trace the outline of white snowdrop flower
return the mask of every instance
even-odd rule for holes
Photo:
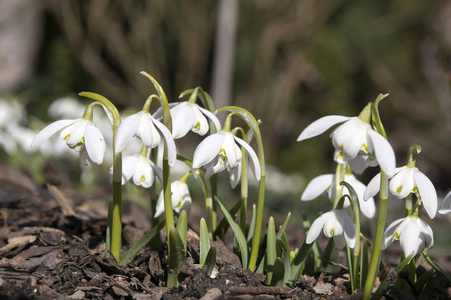
[[[382,250],[386,249],[390,245],[392,244],[394,240],[399,240],[400,244],[405,256],[409,256],[411,254],[415,255],[422,252],[426,248],[430,248],[433,246],[434,242],[433,232],[430,226],[421,220],[416,216],[411,216],[399,219],[390,224],[385,231],[382,244]]]
[[[193,168],[195,169],[205,166],[207,170],[206,177],[208,178],[213,174],[220,172],[227,168],[229,172],[233,172],[238,172],[239,165],[241,161],[242,155],[241,150],[237,143],[245,149],[249,155],[250,166],[256,178],[259,182],[261,175],[260,163],[257,156],[252,147],[243,140],[233,135],[231,132],[222,130],[209,136],[200,143],[194,152],[193,161]],[[234,177],[238,175],[234,173]],[[235,181],[236,178],[232,179]]]
[[[144,145],[151,148],[155,148],[159,145],[161,138],[158,130],[162,133],[168,148],[168,160],[171,167],[175,164],[176,156],[176,147],[173,139],[171,133],[166,126],[151,116],[149,112],[141,111],[124,119],[117,130],[115,141],[115,154],[121,152],[134,136],[138,136],[142,141]]]
[[[316,198],[325,192],[328,192],[329,199],[333,202],[335,198],[335,174],[326,174],[318,176],[311,180],[305,189],[301,197],[301,201],[310,201]],[[358,197],[361,212],[368,218],[373,219],[376,213],[375,203],[373,198],[368,199],[368,201],[363,201],[363,197],[366,187],[363,183],[358,180],[354,175],[350,174],[345,174],[344,181],[350,184],[354,189]],[[339,196],[342,197],[344,195],[350,195],[348,189],[343,185],[343,193]],[[344,207],[348,207],[350,204],[349,199],[344,200]]]
[[[335,244],[338,249],[342,249],[347,245],[351,248],[355,248],[356,238],[356,234],[354,225],[352,221],[347,214],[343,209],[335,209],[323,214],[314,221],[311,226],[307,234],[306,241],[307,245],[313,243],[318,237],[322,229],[325,236],[329,237],[329,238],[333,237]]]
[[[88,161],[92,164],[102,164],[105,152],[106,144],[102,133],[98,130],[93,122],[84,118],[78,118],[80,119],[66,120],[60,120],[50,124],[39,132],[34,138],[31,144],[31,147],[35,147],[40,145],[50,138],[54,134],[61,130],[60,139],[65,141],[68,147],[80,153],[79,154],[81,161],[86,166]]]
[[[184,210],[186,211],[187,215],[189,215],[191,207],[192,202],[188,187],[188,185],[182,179],[175,181],[171,184],[171,188],[172,196],[171,194],[172,202],[172,206],[174,211],[178,213]],[[165,208],[164,207],[164,192],[162,191],[159,196],[156,207],[156,211],[154,217],[156,218],[160,216],[164,213]]]
[[[359,117],[349,117],[334,115],[320,118],[305,128],[298,137],[297,141],[302,141],[320,135],[333,126],[338,124],[343,123],[332,132],[331,136],[333,145],[336,151],[334,157],[338,163],[343,163],[348,162],[355,173],[359,174],[368,166],[373,166],[378,164],[381,168],[389,177],[393,176],[395,168],[395,154],[389,142],[381,135],[372,129],[370,124]]]
[[[411,193],[416,195],[431,219],[435,217],[436,215],[438,204],[437,193],[430,179],[415,167],[404,166],[395,170],[395,174],[391,179],[389,185],[389,191],[399,199],[404,199]],[[376,195],[380,189],[380,174],[378,174],[370,181],[364,194],[364,199],[367,199]]]

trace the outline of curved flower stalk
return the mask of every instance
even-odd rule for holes
[[[329,198],[333,203],[336,198],[335,194],[336,188],[336,182],[334,174],[325,174],[316,177],[310,181],[306,188],[301,196],[301,201],[310,201],[316,198],[325,192],[327,192]],[[363,201],[363,197],[366,187],[363,183],[358,180],[354,175],[350,174],[345,174],[344,181],[348,183],[355,189],[358,199],[361,211],[366,217],[371,219],[374,218],[376,211],[375,203],[373,198],[368,199],[368,201]],[[344,185],[341,195],[339,195],[339,199],[340,198],[345,195],[350,195],[348,190]],[[347,207],[351,204],[347,198],[344,202],[344,207]]]
[[[307,234],[306,241],[307,245],[313,243],[318,237],[322,229],[325,235],[329,238],[333,237],[335,244],[338,249],[342,249],[347,245],[351,248],[355,248],[356,238],[356,234],[354,225],[351,219],[343,209],[335,209],[323,214],[314,221],[311,226]]]
[[[418,216],[411,216],[399,219],[390,224],[385,231],[382,246],[382,250],[386,249],[390,245],[392,244],[394,240],[399,240],[402,249],[406,257],[412,253],[413,257],[422,252],[426,248],[430,248],[433,246],[434,242],[433,232],[430,226],[418,218]]]
[[[52,136],[61,130],[59,137],[61,140],[65,141],[68,147],[79,153],[81,161],[86,166],[87,162],[98,165],[102,163],[105,154],[106,144],[103,135],[95,126],[94,122],[92,121],[93,115],[92,107],[95,103],[87,107],[83,116],[79,119],[65,120],[60,120],[50,124],[43,129],[36,135],[31,143],[31,147],[36,147],[47,141]]]
[[[443,202],[442,203],[438,212],[441,214],[447,214],[451,213],[451,190],[445,197]]]
[[[334,159],[339,163],[343,163],[348,162],[355,173],[360,174],[368,166],[380,165],[381,169],[390,177],[393,175],[395,168],[395,154],[389,142],[380,134],[372,129],[370,124],[372,103],[369,103],[358,117],[348,117],[335,115],[323,117],[314,122],[305,128],[296,141],[302,141],[314,137],[323,133],[335,125],[343,123],[332,132],[331,136],[333,145],[335,149]]]
[[[191,171],[183,175],[179,180],[175,181],[171,184],[172,197],[172,207],[175,212],[179,213],[184,210],[189,215],[191,207],[192,200],[190,194],[187,183],[187,181],[191,173]],[[164,201],[164,192],[162,191],[159,196],[154,217],[157,218],[161,216],[165,212]]]

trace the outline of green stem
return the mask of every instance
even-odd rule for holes
[[[106,112],[110,111],[112,115],[113,139],[113,198],[112,209],[108,211],[113,216],[109,216],[109,220],[111,220],[111,228],[109,233],[111,234],[111,249],[106,249],[111,252],[118,263],[119,262],[121,253],[122,243],[122,171],[122,157],[121,153],[115,154],[115,138],[118,126],[121,122],[120,114],[115,106],[106,98],[98,94],[89,92],[82,92],[78,95],[93,99],[101,103],[104,107]]]
[[[371,258],[367,277],[364,288],[364,295],[363,299],[370,299],[375,280],[377,275],[377,271],[379,267],[381,256],[381,250],[386,218],[388,202],[388,178],[386,174],[381,170],[381,180],[380,197],[380,201],[377,222],[376,234],[374,243],[373,248],[373,252]]]
[[[240,227],[243,232],[247,234],[246,229],[247,225],[247,221],[246,219],[247,215],[247,210],[248,188],[247,168],[246,164],[247,156],[247,154],[244,148],[241,149],[242,154],[242,158],[241,165],[242,166],[241,173],[241,198],[240,219]]]

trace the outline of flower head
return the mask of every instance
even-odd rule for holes
[[[334,201],[336,188],[335,185],[335,174],[326,174],[318,176],[311,180],[305,189],[301,197],[301,201],[308,201],[312,200],[316,198],[328,190],[328,196],[331,201]],[[354,175],[350,174],[346,174],[344,180],[350,184],[353,187],[357,194],[361,211],[368,218],[372,219],[375,215],[376,210],[374,200],[372,197],[369,201],[363,201],[363,195],[365,191],[366,187],[363,183],[358,180]],[[350,195],[348,190],[344,185],[341,196],[346,195]],[[344,203],[344,207],[347,207],[351,204],[347,198]]]
[[[390,192],[398,198],[403,199],[412,193],[416,195],[431,219],[435,217],[436,215],[438,205],[437,194],[434,186],[427,176],[420,171],[416,167],[404,166],[395,170],[395,175],[391,178],[389,186]],[[380,174],[378,174],[370,181],[364,194],[364,199],[367,199],[376,195],[380,188]]]
[[[101,132],[97,129],[92,121],[84,118],[78,118],[80,119],[66,120],[60,120],[52,123],[43,129],[36,135],[31,144],[31,147],[39,146],[56,133],[61,130],[60,139],[65,141],[68,146],[76,151],[80,153],[81,162],[86,166],[88,161],[92,164],[101,164],[103,161],[106,146],[104,138]]]
[[[155,174],[162,181],[161,169],[152,162],[147,156],[140,154],[129,156],[125,156],[122,161],[122,184],[128,181],[139,187],[148,188],[152,186],[155,179]],[[110,177],[112,176],[113,168],[110,168]]]
[[[301,141],[321,134],[333,126],[338,124],[343,123],[332,132],[331,136],[333,145],[336,151],[334,157],[338,163],[343,163],[348,162],[353,170],[358,174],[362,172],[367,166],[373,166],[379,164],[382,170],[390,177],[393,175],[395,168],[395,157],[393,149],[387,140],[381,135],[372,129],[369,123],[363,117],[365,110],[357,117],[349,117],[332,115],[321,118],[309,125],[299,136],[297,141]]]
[[[382,246],[382,250],[386,249],[395,240],[400,240],[401,247],[405,255],[408,256],[413,253],[413,256],[423,251],[425,247],[432,248],[434,241],[433,232],[430,226],[415,216],[411,216],[402,218],[395,221],[388,226],[384,234]]]
[[[206,176],[207,178],[214,174],[226,169],[230,172],[234,170],[237,171],[242,157],[241,150],[237,143],[247,151],[249,155],[251,167],[257,180],[260,180],[261,172],[258,158],[254,151],[246,142],[232,134],[231,132],[222,130],[214,134],[209,136],[200,143],[194,152],[193,161],[193,168],[199,168],[206,165],[207,171]]]
[[[216,130],[220,130],[221,126],[219,121],[215,115],[209,111],[201,107],[195,103],[185,102],[180,102],[171,107],[172,129],[172,135],[174,139],[183,138],[190,130],[202,136],[208,132],[209,128],[209,124],[207,118],[211,120],[215,124]]]
[[[191,207],[192,200],[189,192],[188,185],[182,180],[176,180],[171,185],[172,196],[171,194],[172,202],[172,206],[174,211],[179,213],[184,210],[189,215]],[[159,196],[154,217],[156,218],[160,216],[164,213],[164,195],[162,190]]]
[[[338,249],[342,249],[346,244],[351,248],[354,248],[356,241],[356,237],[355,228],[353,223],[347,214],[343,209],[335,209],[323,214],[314,221],[311,226],[306,238],[306,243],[309,244],[313,243],[319,235],[322,229],[326,237],[333,237],[335,244]]]
[[[122,151],[130,140],[137,135],[141,139],[144,145],[151,148],[155,148],[159,145],[161,138],[159,131],[162,133],[167,144],[168,150],[169,165],[173,166],[176,159],[176,147],[170,131],[160,122],[151,116],[149,112],[141,111],[124,119],[118,129],[116,134],[115,145],[115,152],[116,154]]]

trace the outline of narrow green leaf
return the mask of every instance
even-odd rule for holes
[[[210,249],[210,242],[208,230],[207,225],[204,219],[202,218],[201,217],[200,224],[200,258],[199,263],[200,265],[204,265],[206,259],[209,251]]]
[[[181,238],[177,230],[173,226],[169,232],[169,239],[170,243],[169,250],[170,251],[169,258],[170,256],[168,275],[167,286],[179,286],[179,276],[181,268],[185,265],[186,261],[186,256],[183,243]]]
[[[381,298],[384,294],[388,288],[389,286],[393,281],[395,277],[394,274],[396,274],[405,268],[405,267],[409,262],[412,257],[412,253],[402,261],[382,282],[376,291],[372,296],[371,299],[381,299]]]
[[[451,276],[445,271],[441,268],[434,262],[432,260],[426,253],[427,252],[423,251],[422,255],[432,268],[433,268],[443,276],[446,280],[449,286],[450,285],[451,287]]]
[[[157,236],[158,236],[159,232],[163,229],[165,225],[165,221],[163,219],[160,223],[149,231],[141,238],[132,245],[125,254],[122,258],[119,263],[121,265],[126,265],[133,260],[136,256],[151,240]]]
[[[267,267],[267,279],[268,283],[272,283],[272,279],[274,268],[274,264],[277,256],[276,249],[276,237],[275,226],[273,217],[270,217],[268,224],[267,235],[267,245],[266,249]]]
[[[291,279],[291,264],[289,247],[287,243],[280,238],[277,238],[276,243],[277,257],[281,258],[284,264],[284,275],[283,279],[282,286],[285,286],[286,282]],[[284,232],[284,236],[286,237],[286,235]]]
[[[216,248],[215,246],[211,246],[206,257],[205,262],[203,265],[203,269],[207,272],[208,276],[212,277],[211,276],[212,272],[216,264]]]
[[[304,242],[294,258],[292,263],[291,272],[291,279],[299,279],[301,276],[305,266],[306,260],[308,257],[314,243],[310,244],[307,244],[304,239]]]
[[[278,257],[277,257],[274,262],[272,275],[271,280],[268,276],[268,281],[270,286],[276,286],[281,287],[284,285],[285,267],[282,258]]]
[[[251,245],[254,233],[256,220],[256,206],[255,203],[252,207],[252,212],[251,221],[249,227],[247,239],[248,243],[250,246],[251,248]]]
[[[282,236],[285,232],[287,226],[291,217],[291,213],[290,211],[287,215],[286,220],[285,218],[284,222],[277,233],[277,238],[282,238]]]
[[[234,233],[235,237],[236,237],[240,248],[240,252],[242,261],[242,265],[243,269],[247,269],[248,263],[248,255],[249,255],[247,246],[247,242],[245,237],[239,226],[233,219],[231,215],[225,206],[220,202],[219,198],[215,196],[215,200],[219,206],[221,211],[228,222]],[[238,204],[238,208],[240,207]]]
[[[176,228],[183,243],[185,252],[186,254],[187,244],[187,235],[188,225],[187,218],[187,214],[185,210],[183,210],[179,215],[179,216]]]
[[[336,247],[335,246],[334,239],[330,238],[323,253],[322,258],[322,262],[320,268],[321,270],[326,272],[333,273],[333,272],[336,267],[329,262],[333,262],[337,261],[338,255],[338,251]]]
[[[214,239],[222,234],[225,234],[227,231],[229,227],[229,223],[227,219],[228,218],[223,218],[218,225],[215,230],[213,234],[213,237]],[[240,208],[241,206],[241,204],[238,200],[238,202],[234,204],[234,206],[229,210],[229,214],[232,216],[235,216]]]

